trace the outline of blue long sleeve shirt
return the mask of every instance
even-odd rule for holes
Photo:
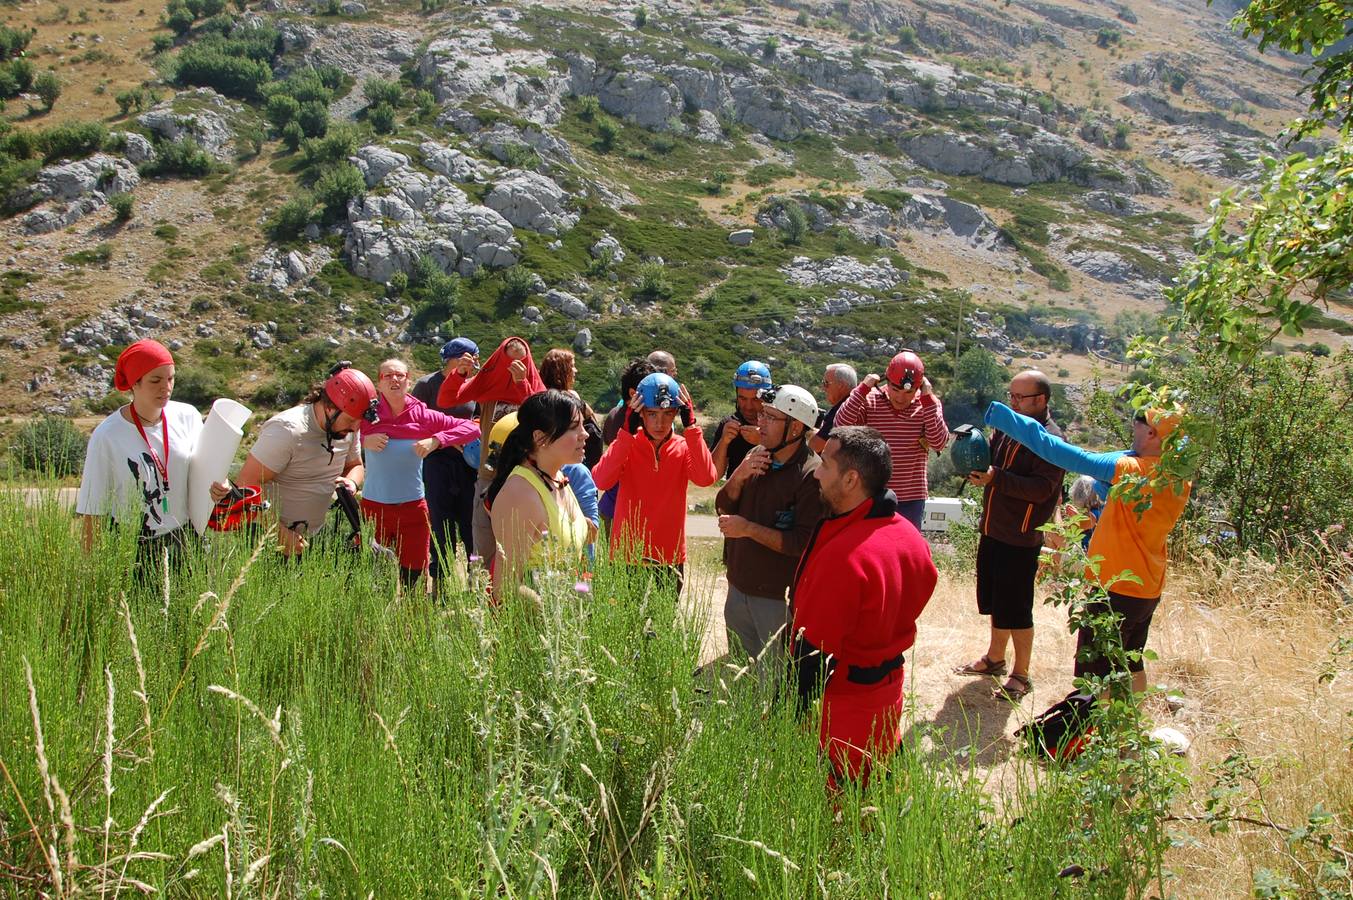
[[[1056,436],[1049,434],[1040,423],[1031,418],[1017,413],[1003,403],[991,402],[984,417],[985,424],[1003,432],[1043,459],[1065,470],[1094,477],[1097,481],[1096,492],[1105,500],[1116,475],[1117,461],[1130,452],[1121,450],[1096,453],[1079,448]]]

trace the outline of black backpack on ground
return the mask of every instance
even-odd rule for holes
[[[1049,708],[1030,723],[1017,730],[1014,735],[1021,740],[1030,755],[1063,762],[1073,759],[1083,751],[1093,731],[1091,724],[1091,713],[1096,701],[1095,696],[1074,691],[1065,698]]]

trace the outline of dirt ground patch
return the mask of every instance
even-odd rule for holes
[[[1226,586],[1199,572],[1182,572],[1169,582],[1152,626],[1149,646],[1160,658],[1147,664],[1148,682],[1182,698],[1176,711],[1159,696],[1146,702],[1149,720],[1181,730],[1193,742],[1186,762],[1191,785],[1178,806],[1180,816],[1201,815],[1214,778],[1210,771],[1230,754],[1243,751],[1264,770],[1269,814],[1278,822],[1300,826],[1317,801],[1336,811],[1353,805],[1353,669],[1330,654],[1338,635],[1348,632],[1353,609],[1340,613],[1291,597],[1277,596],[1245,576]],[[992,680],[951,675],[952,666],[978,658],[987,645],[987,620],[976,613],[972,577],[942,574],[935,594],[919,620],[917,642],[907,654],[907,697],[913,728],[923,728],[925,750],[967,766],[983,782],[999,809],[1010,809],[1017,783],[1038,776],[1038,770],[1016,752],[1013,731],[1071,691],[1074,644],[1064,610],[1041,602],[1035,608],[1036,641],[1031,670],[1035,693],[1018,705],[991,698]],[[1284,867],[1291,860],[1282,834],[1270,828],[1240,825],[1227,834],[1209,835],[1205,825],[1178,825],[1179,830],[1197,842],[1172,851],[1166,863],[1178,878],[1171,890],[1179,896],[1249,896],[1256,866]],[[730,662],[721,613],[727,586],[718,561],[721,544],[716,538],[691,540],[692,575],[686,597],[689,613],[705,625],[702,661],[719,666],[729,679],[739,666]],[[1227,606],[1207,606],[1198,598],[1220,594]],[[1339,672],[1328,685],[1318,679],[1332,664]]]

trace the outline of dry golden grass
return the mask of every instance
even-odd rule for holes
[[[1211,770],[1231,754],[1241,751],[1254,761],[1261,775],[1263,809],[1249,805],[1240,813],[1286,826],[1300,826],[1317,802],[1342,819],[1342,847],[1353,842],[1353,669],[1348,659],[1332,659],[1331,650],[1340,635],[1350,635],[1353,612],[1296,572],[1251,559],[1222,564],[1211,561],[1176,566],[1154,621],[1148,646],[1160,657],[1147,665],[1148,682],[1184,699],[1176,712],[1160,696],[1147,701],[1148,718],[1183,732],[1193,742],[1187,760],[1190,787],[1175,805],[1181,819],[1200,816],[1215,778]],[[944,729],[941,736],[928,739],[929,749],[970,763],[1000,808],[1017,801],[1018,787],[1038,775],[1016,754],[1012,731],[1071,690],[1074,637],[1066,630],[1066,611],[1040,603],[1035,610],[1036,639],[1031,671],[1036,693],[1018,706],[989,698],[993,681],[951,675],[952,666],[978,657],[986,650],[987,622],[976,614],[972,578],[944,574],[918,625],[918,639],[907,660],[909,699],[916,721]],[[1180,897],[1249,896],[1254,870],[1263,867],[1288,872],[1310,860],[1289,853],[1283,833],[1270,827],[1238,823],[1229,834],[1210,835],[1206,824],[1184,821],[1173,825],[1197,843],[1171,851],[1166,866],[1178,876],[1171,892]],[[708,621],[703,660],[719,660],[728,650],[721,617],[726,585],[719,563],[718,540],[692,540],[689,610]],[[1337,673],[1331,683],[1318,681],[1332,665]]]
[[[53,69],[62,81],[62,93],[52,112],[18,121],[19,127],[45,127],[70,121],[111,120],[120,114],[115,99],[117,93],[157,77],[150,60],[151,42],[166,4],[163,0],[118,0],[109,3],[92,0],[41,0],[6,9],[5,24],[35,28],[37,32],[27,52],[37,71]],[[11,113],[24,109],[19,101],[12,101]]]

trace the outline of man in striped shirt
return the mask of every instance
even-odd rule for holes
[[[948,429],[944,419],[942,405],[925,374],[923,362],[913,351],[905,350],[892,358],[883,379],[876,373],[868,374],[842,404],[835,420],[835,427],[860,425],[872,427],[882,434],[890,449],[892,460],[892,473],[887,486],[898,499],[898,512],[919,530],[924,517],[924,505],[928,496],[927,463],[929,450],[942,451],[948,440]]]

